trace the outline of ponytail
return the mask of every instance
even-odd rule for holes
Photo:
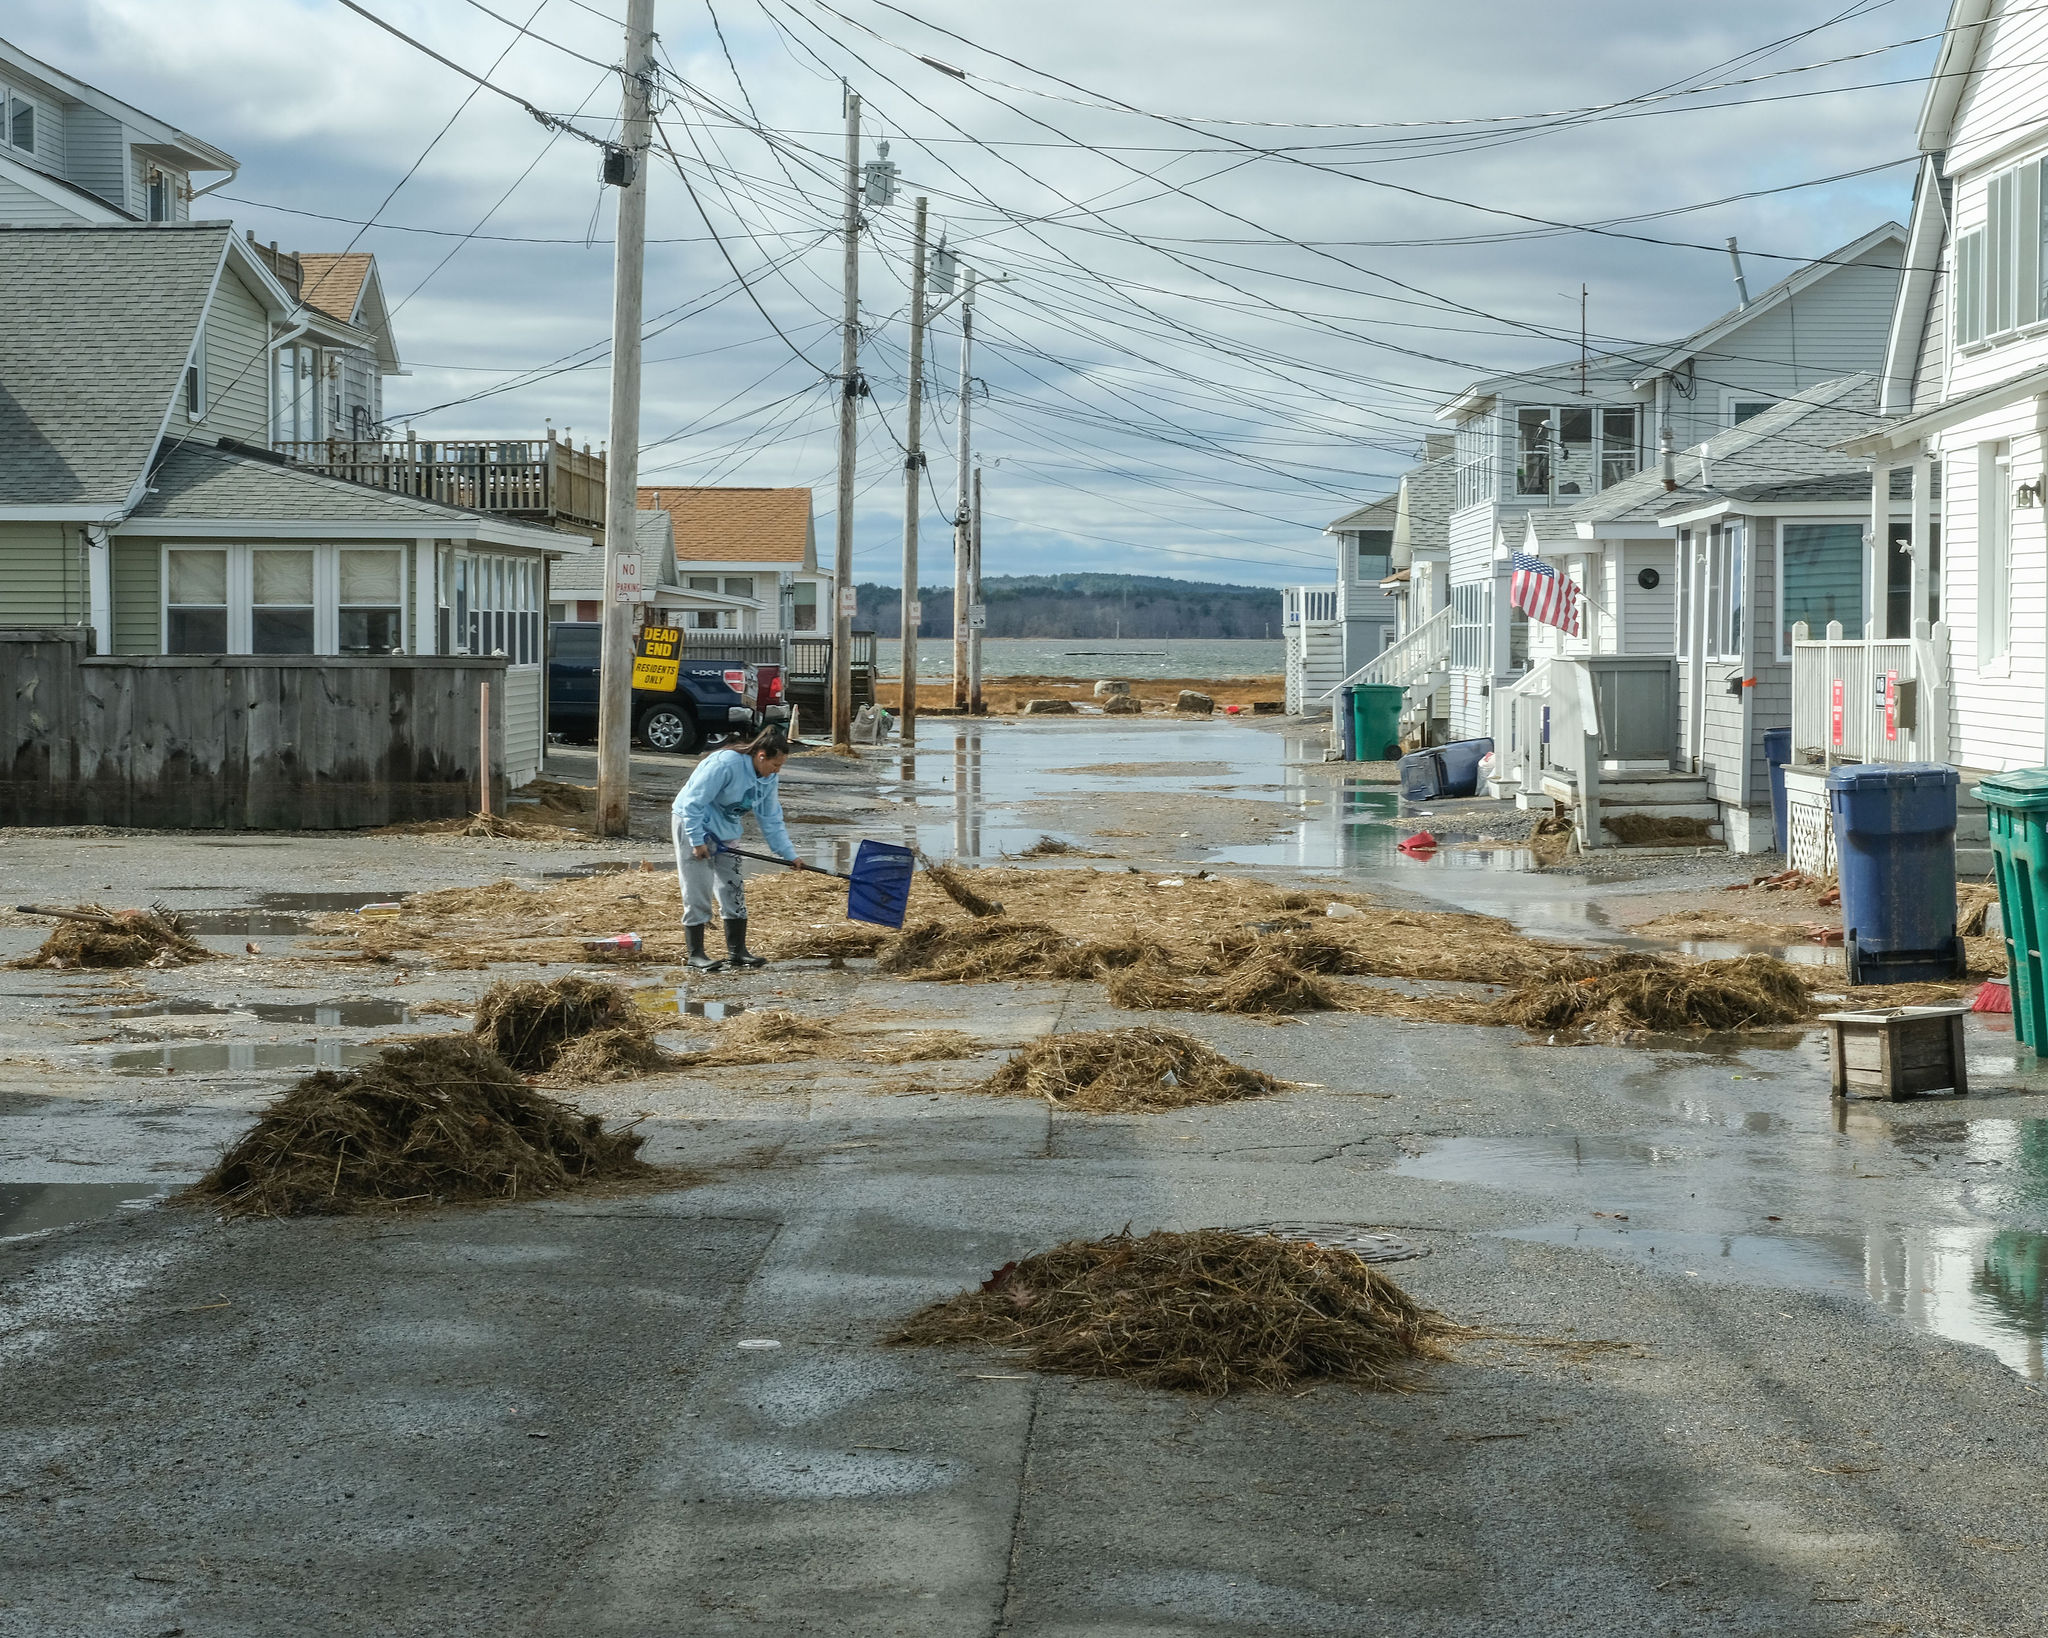
[[[789,754],[791,748],[785,725],[778,723],[770,723],[761,728],[751,741],[729,747],[745,755],[764,754],[771,757],[783,757]]]

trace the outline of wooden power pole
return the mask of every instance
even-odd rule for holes
[[[959,389],[954,546],[954,609],[953,702],[957,709],[968,709],[967,647],[971,543],[970,539],[971,365],[973,330],[973,308],[977,277],[974,267],[966,268],[961,311],[961,359]]]
[[[982,693],[982,638],[986,611],[982,599],[982,471],[978,463],[973,472],[970,528],[968,668],[969,680],[969,709],[971,714],[979,715],[984,713]]]
[[[833,745],[851,751],[852,699],[851,651],[853,579],[853,520],[858,397],[858,250],[860,182],[860,97],[849,90],[844,93],[846,124],[841,400],[839,429],[831,704]]]
[[[619,148],[606,155],[607,180],[617,179],[614,320],[605,520],[605,573],[600,677],[597,829],[601,835],[623,837],[629,830],[633,639],[633,605],[620,597],[619,558],[636,553],[637,466],[640,420],[644,261],[647,197],[646,158],[651,136],[650,94],[653,72],[653,0],[628,0]]]
[[[918,682],[918,631],[921,618],[919,591],[919,537],[920,483],[925,462],[922,450],[922,374],[925,333],[927,197],[919,196],[915,201],[912,283],[910,312],[909,379],[907,411],[902,576],[900,743],[906,750],[915,744]]]

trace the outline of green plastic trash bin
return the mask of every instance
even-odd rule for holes
[[[2048,767],[2009,772],[1985,778],[1974,793],[1985,803],[2009,966],[2009,978],[2016,1037],[2038,1056],[2048,1049],[2048,974],[2043,961],[2043,916],[2048,913]]]
[[[1352,687],[1353,737],[1356,759],[1363,761],[1394,761],[1401,755],[1399,740],[1399,720],[1406,689],[1395,685],[1359,684]]]

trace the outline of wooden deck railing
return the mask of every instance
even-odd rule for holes
[[[435,439],[279,441],[272,447],[301,466],[324,475],[467,510],[516,517],[603,538],[607,456],[584,446],[581,450],[550,435],[542,440]]]

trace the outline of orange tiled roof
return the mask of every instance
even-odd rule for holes
[[[300,297],[305,304],[344,322],[353,322],[359,297],[373,261],[369,253],[326,253],[298,252],[297,256],[302,274]]]
[[[806,564],[811,547],[812,493],[809,488],[644,487],[638,490],[639,508],[667,510],[673,522],[676,560],[680,562],[742,562]]]

